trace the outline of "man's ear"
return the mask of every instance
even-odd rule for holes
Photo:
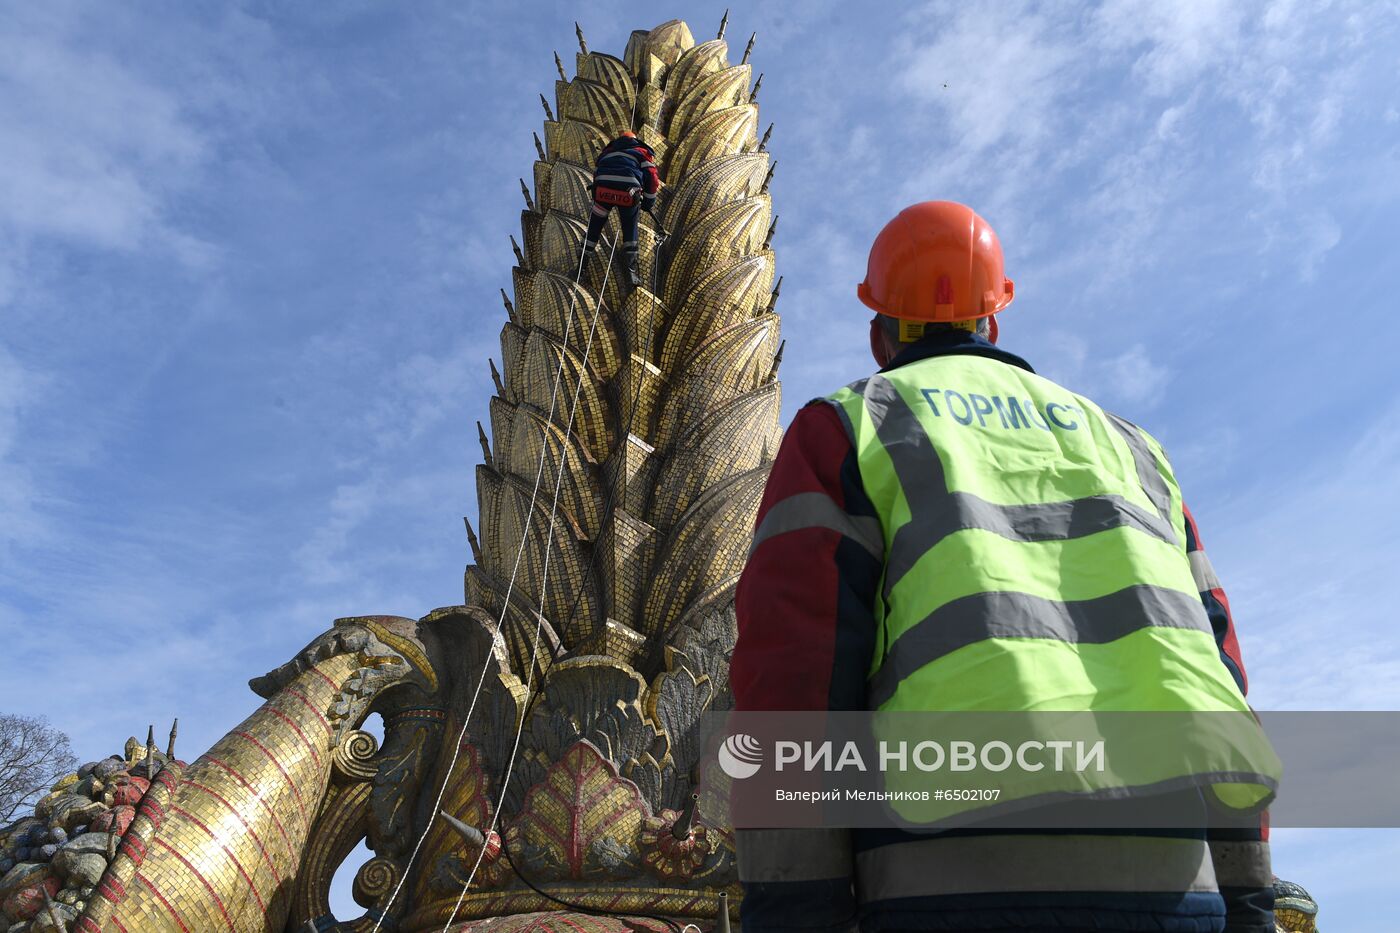
[[[883,368],[891,358],[880,316],[878,314],[870,320],[869,340],[871,353],[878,366]]]

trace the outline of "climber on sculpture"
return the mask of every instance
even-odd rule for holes
[[[1035,373],[1025,360],[997,346],[996,316],[1014,300],[997,236],[988,223],[961,203],[925,202],[903,210],[876,237],[858,297],[875,312],[868,338],[879,372],[801,409],[782,440],[758,512],[753,544],[737,589],[738,638],[730,673],[737,711],[1085,712],[1226,710],[1247,718],[1246,679],[1230,611],[1163,450],[1145,431]],[[1268,845],[1258,812],[1270,793],[1237,808],[1232,830],[1208,828],[1207,795],[1216,791],[1219,773],[1200,768],[1172,787],[1129,785],[1102,807],[1166,798],[1188,807],[1185,828],[1021,829],[978,827],[919,833],[896,829],[740,829],[737,835],[744,933],[782,929],[893,931],[1154,931],[1168,933],[1273,933],[1273,899]],[[1276,758],[1260,753],[1241,770],[1276,785]]]
[[[622,228],[624,261],[631,283],[634,287],[640,284],[638,226],[639,210],[652,211],[660,186],[654,151],[631,131],[625,131],[602,149],[597,158],[591,187],[593,196],[589,224],[583,247],[584,257],[594,252],[610,209],[618,208]]]

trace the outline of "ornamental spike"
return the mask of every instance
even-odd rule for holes
[[[758,96],[764,76],[764,74],[760,73],[749,95],[749,102],[752,103],[757,101]]]
[[[774,175],[776,167],[776,159],[770,163],[770,164],[760,188],[760,193],[767,193],[769,185]]]
[[[776,230],[778,225],[778,216],[775,215],[765,237],[762,248],[765,251],[769,249]]]
[[[53,925],[55,930],[62,931],[67,929],[66,923],[61,916],[56,913],[56,907],[51,895],[46,885],[41,884],[39,887],[42,892],[45,910],[48,916],[49,923]]]
[[[748,61],[756,39],[756,32],[754,32],[749,39],[742,57],[740,64],[746,64]]]
[[[513,304],[504,289],[501,287],[500,291],[503,302],[509,316],[514,319],[515,314],[515,308]]]
[[[770,123],[758,145],[758,151],[764,151],[774,129],[774,124]]]
[[[548,161],[546,152],[539,138],[537,133],[532,131],[532,135],[539,161],[543,162]]]
[[[481,422],[479,420],[475,423],[478,429],[479,442],[482,448],[485,462],[487,466],[492,466],[493,462],[488,439]]]
[[[511,245],[517,261],[517,265],[521,266],[525,266],[525,258],[521,249],[512,233],[509,237]],[[526,192],[527,202],[529,199],[529,195],[527,190]],[[505,291],[502,289],[503,295]],[[533,211],[533,204],[531,208]]]
[[[148,727],[148,734],[146,744],[146,775],[148,780],[153,780],[155,775],[154,767],[155,763],[154,756],[155,752],[154,739],[154,728],[152,723]]]
[[[728,898],[727,892],[720,892],[715,925],[714,924],[713,933],[731,933]]]
[[[528,208],[531,213],[535,212],[535,204],[528,187],[522,178],[520,178],[520,187]]]
[[[557,49],[554,53],[554,63],[555,61],[557,71],[561,80],[567,83],[568,79],[558,52]]]
[[[468,518],[464,516],[463,519],[470,548],[472,552],[474,562],[479,565],[481,562],[481,554],[479,541]]]
[[[769,381],[771,382],[775,380],[783,358],[786,341],[783,340],[775,354],[772,363],[769,375]]]
[[[176,740],[178,733],[178,718],[174,718],[169,735],[166,755],[167,761],[175,761],[175,754]]]
[[[479,849],[485,845],[485,837],[480,830],[467,824],[444,811],[439,811],[451,828],[467,842],[469,846]]]
[[[674,839],[684,841],[692,836],[695,815],[699,798],[697,793],[692,793],[676,822],[670,831]]]
[[[488,358],[489,367],[497,395],[503,397],[505,393],[504,388],[500,374],[493,359]],[[508,297],[506,300],[508,309],[510,305]],[[502,292],[504,298],[504,289]]]
[[[729,14],[729,9],[726,8],[722,17],[716,38],[717,39],[723,39],[726,31]]]
[[[780,276],[770,295],[766,310],[769,312],[773,311],[779,297],[783,280],[783,276]],[[781,347],[780,345],[779,358],[781,355]]]
[[[542,93],[539,96],[540,101],[545,112],[549,122],[555,122],[555,117],[548,101]]]
[[[576,36],[582,53],[586,55],[588,54],[588,50],[584,36],[580,26],[576,20],[575,24]]]

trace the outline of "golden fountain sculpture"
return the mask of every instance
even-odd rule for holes
[[[572,81],[561,63],[530,186],[521,181],[525,202],[498,367],[478,480],[480,535],[466,527],[475,562],[465,573],[465,605],[440,609],[419,620],[385,616],[340,619],[286,664],[250,684],[267,702],[191,765],[157,749],[153,737],[63,779],[27,819],[0,830],[0,905],[7,933],[275,933],[472,930],[598,933],[724,926],[739,902],[732,838],[722,804],[695,794],[699,717],[731,706],[727,661],[735,639],[733,597],[771,457],[779,442],[779,337],[767,131],[760,137],[749,45],[734,65],[723,34],[697,45],[685,23],[632,32],[623,59],[588,50],[581,32]],[[643,216],[640,288],[628,288],[620,255],[593,257],[575,282],[590,200],[586,189],[596,151],[629,127],[655,149],[665,182],[656,211],[671,237]],[[337,920],[328,906],[332,876],[363,838],[375,854],[353,880],[362,917]],[[384,718],[384,745],[359,727],[376,711]]]
[[[165,755],[98,884],[80,890],[81,915],[35,907],[29,928],[109,933],[278,933],[285,931],[432,931],[467,930],[492,917],[492,930],[628,930],[621,920],[567,909],[645,916],[633,926],[666,929],[659,915],[712,927],[721,904],[738,902],[732,839],[718,805],[693,802],[699,716],[730,705],[726,666],[735,636],[733,594],[780,426],[770,158],[759,135],[755,80],[747,59],[732,65],[723,35],[697,44],[685,23],[632,33],[623,58],[587,50],[581,32],[572,81],[561,66],[529,185],[502,342],[478,480],[479,536],[467,525],[475,563],[465,571],[466,604],[413,619],[381,616],[341,619],[288,663],[250,684],[267,702],[190,766]],[[643,214],[640,288],[627,287],[620,247],[608,269],[608,241],[576,282],[595,152],[626,128],[655,148],[665,183],[656,211],[670,238]],[[376,853],[354,879],[363,917],[337,921],[327,903],[332,875],[362,838]],[[384,717],[384,746],[359,728],[372,711]],[[500,814],[495,812],[519,727],[519,750]],[[460,822],[432,818],[445,781],[440,809]]]

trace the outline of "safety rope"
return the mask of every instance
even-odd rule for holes
[[[425,840],[441,811],[442,801],[461,752],[461,747],[487,676],[489,665],[488,660],[483,667],[458,735],[431,813],[388,900],[378,913],[371,933],[377,933],[407,879]],[[578,268],[574,277],[569,308],[565,319],[562,352],[552,385],[549,411],[546,423],[552,422],[557,406],[558,392],[562,379],[579,287],[588,252],[581,248]],[[547,582],[558,503],[562,487],[563,471],[562,466],[557,472],[550,513],[550,521],[545,543],[545,561],[537,605],[542,605]],[[503,601],[493,640],[501,641],[500,632],[506,623],[511,597],[529,535],[529,522],[527,518]],[[592,317],[581,366],[586,370],[599,318],[605,303],[603,299],[618,239],[612,239],[603,279],[599,289],[599,300]],[[499,798],[486,839],[496,831],[527,717],[522,716],[515,735]],[[526,685],[527,713],[533,704],[529,703],[539,654],[540,639],[544,618],[538,611]],[[484,858],[486,848],[484,844],[443,929],[446,933],[453,922]],[[542,442],[540,457],[526,515],[533,515],[549,447]],[[566,422],[564,444],[569,442],[583,383],[582,372],[571,401],[569,416]],[[629,126],[634,122],[639,92],[635,92]],[[526,885],[530,884],[510,861],[511,867]],[[653,257],[653,294],[655,289],[656,263]],[[675,922],[657,917],[674,929]],[[640,390],[639,385],[633,406],[634,413]],[[647,342],[649,355],[651,334],[649,329]],[[577,609],[577,597],[572,608]]]
[[[500,782],[500,793],[489,828],[472,869],[441,932],[448,933],[484,859],[490,836],[496,833],[524,731],[530,712],[540,696],[554,660],[542,671],[539,691],[532,689],[543,623],[543,615],[538,613],[526,686],[526,706],[519,722],[506,768]],[[543,606],[552,554],[551,545],[563,475],[562,468],[557,471],[537,606]],[[595,910],[557,898],[541,890],[522,873],[511,857],[504,838],[498,835],[501,850],[512,870],[521,881],[542,897],[561,906],[595,915],[614,916],[611,912]],[[611,270],[617,242],[613,239],[599,292],[599,302],[591,323],[584,359],[585,366],[590,353],[599,314],[604,306],[603,297]],[[651,318],[642,359],[649,362],[655,321],[656,301],[655,292],[659,265],[653,253],[652,269]],[[623,436],[623,443],[631,430],[640,396],[642,375],[637,381]],[[582,387],[581,378],[571,401],[570,415],[566,422],[565,445],[569,439]],[[615,507],[616,477],[608,486],[603,517],[603,526]],[[680,925],[665,917],[637,914],[661,921],[678,933]],[[580,588],[571,606],[568,618],[572,621],[582,595]],[[590,573],[598,556],[595,548],[588,567]],[[635,92],[631,117],[634,121],[638,94]]]
[[[668,917],[637,911],[624,914],[596,908],[562,899],[542,889],[524,874],[513,858],[504,836],[497,834],[501,853],[517,878],[541,898],[561,907],[590,915],[616,918],[637,917],[654,920],[666,925],[673,933],[699,932],[699,927],[693,923],[682,925]],[[495,832],[502,806],[508,791],[523,729],[535,706],[543,696],[545,684],[558,659],[551,656],[542,668],[539,687],[526,693],[526,706],[522,714],[513,749],[507,767],[499,779],[501,791],[490,832]],[[650,363],[658,304],[657,292],[660,264],[655,253],[671,236],[652,219],[657,235],[653,248],[651,286],[648,296],[650,313],[641,359]],[[606,527],[616,508],[617,492],[622,476],[619,472],[604,488],[604,504],[599,526]],[[635,381],[633,394],[621,435],[622,443],[631,434],[639,404],[645,373]],[[484,858],[486,849],[484,844],[442,932],[447,933]],[[579,587],[564,623],[566,629],[576,618],[584,590]],[[584,574],[586,579],[595,569],[600,550],[594,548]],[[611,255],[600,292],[605,289],[611,266]],[[547,582],[550,553],[547,551],[544,578]],[[537,656],[533,653],[530,674],[532,680]],[[538,605],[542,605],[545,585],[542,581]],[[541,629],[537,623],[536,640]],[[490,838],[483,835],[483,843]]]
[[[564,472],[562,465],[557,470],[547,533],[544,548],[545,557],[536,606],[543,606],[552,553],[552,542]],[[516,730],[499,798],[493,812],[490,826],[484,836],[487,841],[496,832],[527,719],[522,716]],[[582,365],[586,368],[601,312],[606,305],[602,297],[605,292],[618,239],[613,239],[599,292],[599,298],[592,317],[584,352]],[[483,844],[449,917],[443,928],[443,933],[447,933],[457,914],[484,858],[487,846]],[[531,696],[544,618],[538,610],[531,656],[525,687],[527,697]],[[569,443],[584,380],[582,372],[574,391],[565,425],[564,447]],[[549,446],[542,447],[541,471],[545,452]],[[581,256],[587,255],[581,249]]]
[[[638,911],[623,913],[596,908],[562,899],[541,888],[524,873],[514,860],[505,838],[502,834],[499,839],[502,854],[516,877],[540,897],[563,908],[590,915],[623,919],[640,917],[664,923],[673,933],[701,932],[699,926],[691,922],[682,926],[671,918]],[[642,354],[642,360],[650,361],[658,300],[656,296],[660,264],[653,251],[651,286],[649,294],[650,317]],[[619,470],[605,488],[604,505],[599,527],[604,529],[616,508],[616,494],[623,475]],[[522,722],[528,720],[535,706],[543,696],[547,680],[557,662],[556,658],[549,658],[541,673],[540,685],[527,699],[527,705],[522,716]],[[620,435],[624,442],[631,435],[640,398],[642,381],[639,377],[636,381],[626,421]],[[567,629],[576,617],[584,590],[579,587],[563,626]],[[587,579],[593,572],[601,549],[594,549],[584,574]],[[654,247],[658,250],[670,236],[663,228],[658,228],[661,234]],[[508,789],[509,775],[504,772],[500,779],[503,800]]]
[[[652,349],[652,338],[656,325],[656,312],[660,302],[656,296],[660,264],[653,253],[651,288],[649,295],[650,315],[646,337],[642,352],[642,359],[650,362]],[[606,528],[616,509],[618,487],[625,476],[624,471],[614,471],[614,476],[604,489],[604,501],[598,528]],[[642,378],[635,379],[634,390],[626,420],[619,435],[625,441],[632,432],[645,374]],[[545,683],[557,660],[548,657],[541,673],[541,684],[530,699],[524,715],[528,717],[536,704],[542,698]],[[585,589],[581,586],[576,592],[562,627],[567,630],[576,619]],[[598,559],[602,552],[602,548],[593,548],[583,578],[590,578],[596,568]],[[653,249],[659,249],[669,238],[669,233],[662,228],[658,228],[661,234]]]
[[[489,671],[489,660],[484,663],[460,730],[453,744],[453,750],[431,813],[389,898],[376,917],[371,933],[377,933],[403,886],[426,838],[437,818],[453,771],[460,757],[461,747]],[[566,316],[562,335],[563,347],[552,385],[547,422],[552,421],[557,407],[558,391],[563,378],[569,340],[580,281],[587,256],[581,248],[578,268],[574,277],[569,308]],[[500,639],[500,630],[505,620],[529,535],[529,524],[527,520],[517,552],[492,641]],[[526,515],[532,515],[543,475],[549,446],[542,443],[539,461]],[[595,309],[594,323],[598,317]]]

